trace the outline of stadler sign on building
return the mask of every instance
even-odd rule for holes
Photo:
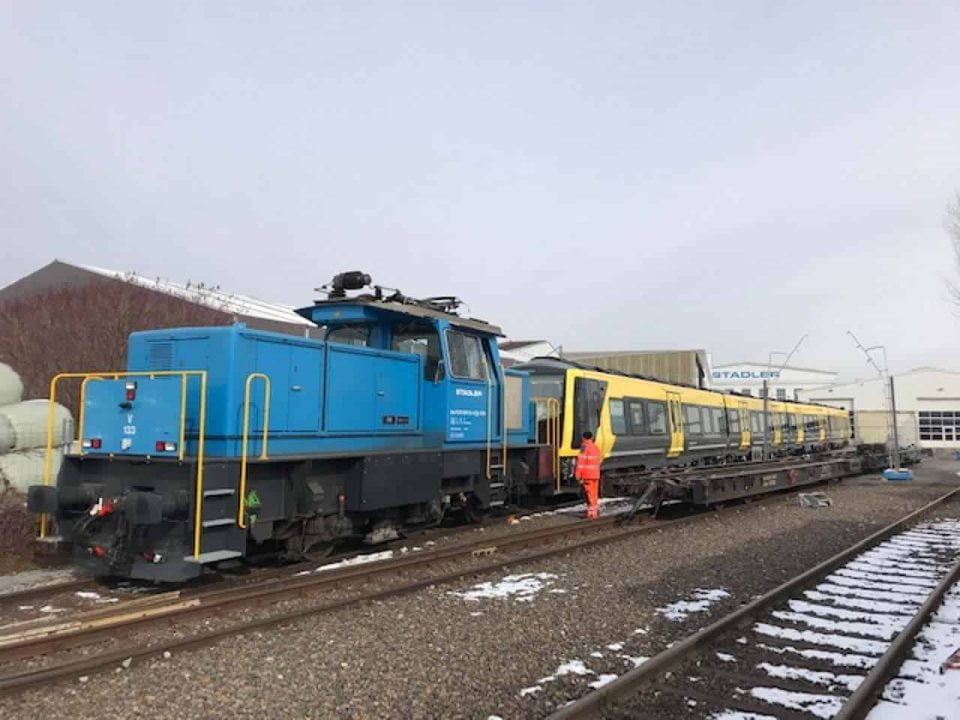
[[[762,363],[741,362],[715,366],[711,373],[711,383],[714,388],[723,391],[733,391],[756,396],[761,396],[764,381],[768,384],[771,398],[795,400],[806,389],[828,385],[835,381],[836,372],[789,366],[772,366]]]

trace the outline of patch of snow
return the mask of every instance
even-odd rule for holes
[[[843,586],[838,584],[825,582],[816,586],[817,591],[840,597],[857,597],[869,600],[878,600],[890,603],[898,603],[902,606],[907,605],[915,608],[924,602],[926,598],[925,594],[908,595],[908,594],[889,591],[867,589],[853,586]],[[900,607],[901,611],[908,608]]]
[[[613,643],[606,646],[608,650],[614,651],[618,651],[622,650],[623,646],[622,641],[617,643]]]
[[[18,605],[18,610],[24,611],[29,610],[33,610],[35,606],[31,605],[20,605],[19,607]]]
[[[779,665],[763,662],[756,666],[772,678],[791,680],[800,680],[830,688],[837,686],[842,686],[852,694],[862,682],[865,676],[844,674],[838,674],[822,671],[817,671],[785,665]]]
[[[865,654],[882,655],[887,647],[887,643],[877,641],[839,635],[821,633],[807,630],[801,631],[791,628],[786,628],[766,623],[757,623],[753,628],[755,632],[771,637],[823,646],[824,645]]]
[[[613,498],[600,498],[598,504],[601,515],[614,515],[624,513],[632,507],[635,501],[628,497],[615,497]],[[580,503],[578,504],[553,510],[537,512],[522,516],[520,520],[527,520],[545,517],[569,514],[585,513],[587,509],[586,503]]]
[[[316,572],[326,571],[386,560],[392,558],[394,554],[393,550],[380,551],[382,552],[370,553],[356,556],[352,558],[348,558],[340,561],[322,565],[316,568]]]
[[[65,612],[67,609],[54,607],[48,604],[40,608],[40,612],[47,613],[56,613]]]
[[[876,663],[876,658],[870,656],[815,649],[800,649],[789,645],[781,647],[767,645],[763,643],[757,643],[757,648],[778,654],[793,654],[808,659],[818,660],[831,663],[835,666],[868,669],[872,668]]]
[[[840,709],[844,702],[844,698],[828,695],[789,691],[774,687],[759,687],[750,689],[750,695],[767,703],[805,712],[825,719],[833,717]]]
[[[589,669],[581,660],[572,660],[563,663],[550,675],[538,680],[537,683],[541,684],[555,680],[559,677],[566,675],[575,675],[582,676],[595,674],[593,670]]]
[[[882,700],[875,705],[866,720],[916,720],[920,718],[954,718],[958,716],[957,709],[960,705],[960,670],[949,669],[942,670],[942,663],[954,652],[960,648],[960,585],[955,585],[944,597],[940,607],[918,634],[910,658],[900,667],[899,676],[885,687]]]
[[[598,689],[616,680],[618,676],[614,674],[599,674],[598,679],[592,682],[588,683],[589,687],[594,689]]]
[[[480,583],[465,591],[453,591],[449,594],[461,597],[469,601],[478,601],[482,599],[507,598],[514,596],[518,602],[532,602],[534,596],[546,587],[551,581],[557,579],[557,575],[550,573],[526,573],[522,574],[505,576],[498,582],[486,582]]]
[[[717,658],[724,662],[733,663],[731,662],[736,662],[736,658],[731,654],[720,652],[716,652],[715,654]]]
[[[590,652],[590,656],[596,658],[603,658],[604,656],[602,652],[596,651]]]
[[[620,655],[625,661],[631,664],[634,668],[638,667],[648,660],[649,660],[649,656],[638,656]]]
[[[521,689],[519,692],[520,697],[531,696],[543,690],[543,687],[539,685],[534,685],[529,687]]]
[[[830,594],[817,590],[809,590],[802,593],[806,598],[819,602],[828,602],[841,607],[859,609],[881,613],[908,615],[910,618],[918,606],[914,604],[891,603],[873,599],[845,597]]]
[[[803,625],[818,630],[843,634],[856,635],[889,640],[898,633],[900,628],[869,623],[855,622],[847,620],[834,620],[822,617],[786,611],[774,611],[770,615],[779,620],[798,625]]]
[[[716,713],[710,716],[710,720],[777,720],[776,717],[768,715],[749,712],[745,712],[730,710],[726,710],[719,713]]]
[[[658,613],[670,620],[677,621],[683,621],[692,613],[704,612],[721,599],[729,597],[730,593],[724,589],[710,589],[696,588],[692,594],[693,599],[678,601],[657,609]]]
[[[581,675],[594,674],[581,660],[572,660],[560,665],[555,672],[554,675],[558,677],[563,675],[572,674]]]

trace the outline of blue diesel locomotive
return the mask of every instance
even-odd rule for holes
[[[297,311],[321,328],[321,340],[250,329],[242,325],[135,332],[129,338],[127,371],[61,375],[52,381],[52,397],[59,381],[72,378],[82,382],[78,443],[66,456],[58,479],[29,489],[28,507],[41,515],[41,535],[70,545],[76,562],[92,573],[168,582],[183,582],[223,563],[260,553],[296,555],[349,537],[375,543],[395,538],[404,526],[438,523],[451,510],[471,516],[509,501],[508,495],[556,493],[550,447],[536,443],[528,374],[502,369],[496,339],[501,333],[494,325],[456,315],[456,298],[412,299],[376,286],[367,294],[348,297],[346,291],[368,288],[370,277],[357,272],[339,274],[327,288],[328,298]]]

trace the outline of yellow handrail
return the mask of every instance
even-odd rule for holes
[[[194,557],[199,557],[201,527],[200,522],[202,510],[206,405],[207,371],[187,371],[86,372],[61,373],[56,375],[51,379],[49,391],[47,429],[44,469],[44,485],[49,485],[51,480],[53,441],[53,427],[55,420],[56,394],[59,381],[66,379],[82,379],[78,426],[78,439],[80,443],[80,454],[83,454],[82,442],[85,419],[85,397],[87,381],[94,379],[112,379],[117,380],[124,377],[147,377],[151,379],[161,376],[179,376],[181,380],[181,403],[178,458],[182,462],[185,456],[187,381],[188,376],[199,376],[201,383],[200,412],[198,438],[196,489],[196,509],[194,535]],[[40,520],[40,538],[46,537],[48,526],[47,513],[42,513]]]
[[[201,371],[201,386],[197,461],[198,465],[195,495],[195,511],[194,542],[193,555],[195,559],[199,559],[201,547],[202,509],[204,464],[206,407],[207,383],[207,371]]]
[[[270,379],[266,374],[254,372],[248,375],[245,385],[243,425],[242,434],[242,449],[238,515],[237,524],[242,529],[246,529],[245,512],[245,500],[246,496],[250,410],[250,397],[252,382],[256,379],[262,379],[264,383],[264,411],[260,459],[267,459],[267,451],[271,389]]]
[[[486,376],[486,407],[485,418],[486,422],[485,445],[485,479],[490,480],[492,475],[491,471],[492,437],[491,403],[492,387],[491,370],[488,365]]]
[[[507,376],[501,364],[501,375],[503,379],[500,395],[501,395],[502,417],[501,429],[502,439],[502,474],[503,482],[507,484],[508,442],[507,417],[507,384],[506,380]]]

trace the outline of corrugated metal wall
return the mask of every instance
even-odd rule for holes
[[[580,352],[565,353],[564,357],[584,365],[593,366],[635,374],[650,376],[665,382],[680,383],[696,386],[700,385],[696,351],[666,351],[662,352],[652,352],[597,354],[579,353]]]

